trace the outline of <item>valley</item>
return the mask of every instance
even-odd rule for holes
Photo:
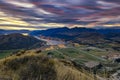
[[[45,35],[44,30],[41,34],[40,32],[41,35],[27,35],[15,34],[1,35],[1,41],[2,39],[4,40],[0,43],[2,44],[6,44],[6,46],[7,46],[9,41],[9,43],[13,42],[8,47],[10,47],[9,49],[1,47],[0,54],[0,79],[4,79],[3,80],[7,79],[20,80],[25,78],[29,79],[33,78],[34,79],[41,80],[40,78],[44,79],[46,80],[46,76],[49,77],[51,76],[51,80],[59,80],[61,75],[63,79],[66,78],[66,80],[81,80],[82,77],[83,76],[75,76],[78,75],[84,75],[83,79],[82,80],[88,80],[89,77],[91,77],[91,80],[119,80],[120,76],[119,77],[120,71],[119,73],[120,67],[120,59],[119,40],[116,40],[116,37],[119,38],[118,34],[113,36],[111,41],[111,37],[107,37],[105,38],[102,36],[98,36],[96,39],[96,33],[93,33],[93,30],[89,32],[89,29],[87,29],[87,32],[92,33],[92,38],[89,34],[85,36],[85,32],[80,33],[81,28],[79,29],[74,29],[72,30],[74,35],[71,35],[68,28],[67,33],[59,33],[59,36],[53,35],[54,32],[49,35]],[[52,70],[54,75],[58,75],[57,77],[52,75],[48,74],[49,70]],[[32,44],[23,44],[28,42],[24,41],[28,41]],[[64,71],[60,71],[65,68],[67,69]],[[64,32],[64,28],[60,29]],[[51,32],[57,30],[52,29]],[[79,38],[80,42],[76,42]],[[97,40],[97,43],[93,42]],[[15,41],[17,41],[17,44],[15,44]],[[14,44],[18,46],[14,47]],[[30,66],[31,63],[34,66]],[[36,72],[34,74],[34,68]],[[37,72],[38,68],[39,70],[41,71]],[[24,73],[24,70],[26,70],[26,73]],[[21,47],[21,43],[23,43],[22,46]],[[31,75],[29,77],[27,74]],[[33,75],[37,77],[32,77]],[[29,65],[30,69],[29,68],[27,65]],[[39,68],[43,67],[40,70]],[[30,71],[31,74],[29,74],[29,71]],[[24,75],[27,75],[26,78]],[[76,30],[78,30],[77,34]],[[37,64],[41,64],[41,66],[39,65]],[[46,72],[48,69],[47,74]],[[47,59],[48,62],[46,62]],[[4,69],[8,68],[7,69],[7,70]],[[12,73],[15,72],[15,74]],[[65,30],[66,32],[66,27]],[[79,37],[77,36],[80,35]],[[51,66],[48,65],[50,64]]]

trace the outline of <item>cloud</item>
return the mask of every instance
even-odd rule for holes
[[[119,24],[120,19],[116,17],[120,16],[120,5],[119,7],[120,0],[0,0],[0,17],[3,19],[0,19],[1,23],[0,28],[1,28],[3,24],[9,26],[10,24],[10,26],[14,25],[14,27],[22,26],[21,28],[28,26],[28,28],[34,28],[39,29],[45,27],[49,28],[58,27],[63,27],[67,25],[82,25],[87,27],[87,26],[92,24],[92,26],[100,25],[104,25],[109,23],[114,24]],[[116,20],[114,19],[117,18]]]
[[[102,10],[103,9],[110,9],[118,7],[120,7],[120,5],[117,3],[108,2],[104,1],[97,1],[98,4],[101,5]]]

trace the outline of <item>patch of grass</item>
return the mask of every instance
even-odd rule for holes
[[[59,51],[65,55],[71,57],[71,58],[75,58],[75,57],[79,56],[79,51],[74,50],[76,49],[70,48],[67,48],[63,49],[58,49],[58,51]]]
[[[108,52],[106,51],[92,50],[91,50],[88,52],[96,56],[104,56],[108,54]]]
[[[88,61],[96,61],[101,62],[106,61],[104,59],[99,56],[98,57],[95,53],[99,52],[97,51],[99,50],[94,50],[93,53],[95,54],[92,54],[92,51],[90,52],[84,50],[79,47],[72,47],[68,48],[56,49],[48,51],[43,51],[44,54],[46,54],[50,52],[51,52],[53,57],[61,59],[61,58],[64,59],[62,58],[74,61],[77,63],[82,64],[80,63],[84,63]]]
[[[12,50],[0,50],[0,59],[10,56],[10,55],[19,51],[23,49],[14,49]]]
[[[13,52],[15,51],[13,50],[0,50],[0,59],[8,56],[9,55]]]
[[[42,53],[46,55],[48,55],[48,53],[51,53],[51,56],[55,58],[62,59],[64,59],[64,54],[63,54],[60,52],[56,50],[51,50],[49,51],[43,51]]]

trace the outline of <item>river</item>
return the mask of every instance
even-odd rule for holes
[[[36,38],[43,41],[47,42],[47,45],[54,45],[65,44],[65,42],[63,41],[58,40],[60,41],[57,40],[51,40],[43,38],[37,37],[39,36],[33,36]]]

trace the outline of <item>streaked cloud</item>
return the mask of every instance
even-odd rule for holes
[[[120,25],[120,0],[80,0],[0,0],[0,29],[27,29],[31,30],[40,29],[46,29],[51,28],[68,26],[71,27],[77,27],[75,26],[82,27],[89,27],[102,26],[107,27],[120,26],[119,23]]]

